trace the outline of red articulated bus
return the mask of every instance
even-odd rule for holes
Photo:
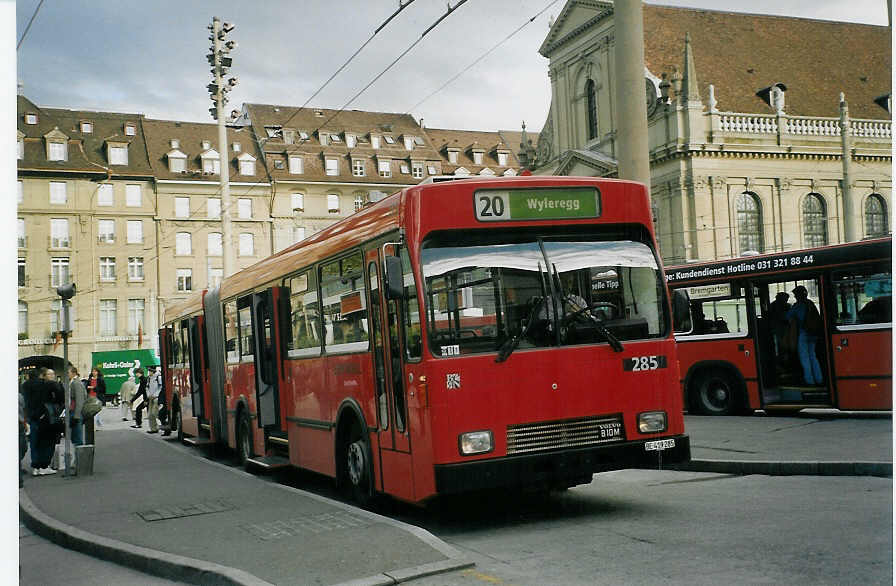
[[[672,292],[678,352],[685,400],[691,412],[716,415],[743,413],[758,409],[787,414],[809,407],[839,408],[845,410],[892,410],[892,309],[891,286],[892,239],[888,237],[859,242],[666,268],[666,279]],[[806,297],[817,310],[818,318],[811,329],[793,307],[800,296]]]
[[[234,449],[242,463],[269,468],[290,465],[329,475],[362,503],[378,492],[420,503],[436,495],[495,488],[562,488],[590,482],[595,472],[637,467],[657,468],[689,459],[669,303],[651,225],[651,217],[645,187],[632,182],[566,177],[522,177],[434,183],[404,189],[291,247],[223,280],[218,288],[198,294],[167,312],[160,332],[169,403],[178,434],[194,443],[218,443]]]

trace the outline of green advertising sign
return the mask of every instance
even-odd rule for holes
[[[600,216],[600,193],[595,187],[541,188],[527,188],[504,190],[477,190],[474,195],[474,205],[476,218],[481,221],[510,221],[596,218]]]
[[[145,371],[147,366],[160,364],[154,350],[146,349],[134,350],[110,351],[93,352],[91,368],[98,367],[103,374],[105,382],[107,395],[117,394],[123,382],[133,374],[134,368],[143,367]]]

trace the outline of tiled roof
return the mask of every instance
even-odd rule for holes
[[[295,107],[257,104],[245,104],[244,110],[252,124],[251,129],[262,145],[268,170],[274,180],[329,181],[337,182],[413,184],[419,181],[395,168],[389,178],[379,177],[376,167],[377,159],[386,158],[408,164],[412,161],[438,162],[442,159],[412,115],[404,114],[350,110],[341,111],[309,107],[301,109]],[[290,154],[301,154],[304,168],[301,175],[290,175],[286,158]],[[368,159],[365,177],[353,177],[351,158]],[[339,157],[338,175],[326,175],[324,155]],[[382,139],[380,148],[373,149],[370,141],[370,134],[393,137],[392,145]],[[339,142],[322,145],[320,139],[322,133],[338,135]],[[409,152],[402,141],[403,136],[412,136],[420,139]],[[346,132],[364,139],[350,149],[346,144]],[[309,137],[304,140],[300,138],[299,132],[305,132]],[[276,167],[274,161],[282,161],[281,168]]]
[[[890,32],[887,27],[839,22],[672,7],[644,4],[645,64],[655,74],[672,73],[674,67],[683,70],[684,36],[690,34],[701,98],[706,104],[709,84],[714,84],[718,110],[740,112],[774,112],[754,93],[780,81],[787,86],[785,112],[791,115],[835,117],[839,115],[838,94],[845,92],[852,117],[879,119],[889,117],[872,99],[891,90]]]
[[[144,119],[144,129],[150,159],[156,178],[166,180],[187,180],[218,181],[219,175],[203,175],[200,154],[208,150],[203,145],[203,141],[207,141],[211,150],[219,151],[217,124]],[[256,142],[250,128],[239,129],[227,128],[227,159],[230,165],[230,180],[234,182],[268,182],[269,178],[261,161]],[[186,173],[170,172],[167,154],[176,150],[186,155]],[[240,175],[237,157],[245,153],[252,155],[256,159],[255,176]],[[240,144],[240,152],[233,152],[233,146],[235,142]],[[171,146],[171,140],[177,140],[179,144],[176,148]]]
[[[472,174],[478,174],[483,168],[489,168],[497,175],[501,175],[509,168],[519,171],[520,166],[515,153],[519,151],[520,133],[511,131],[491,132],[427,128],[425,131],[438,151],[443,163],[443,171],[447,174],[460,167],[467,169]],[[497,150],[508,151],[508,164],[503,166],[498,164],[497,155]],[[474,164],[473,159],[473,148],[484,150],[482,164]],[[448,149],[459,149],[456,164],[449,163],[448,154]]]
[[[18,95],[17,100],[17,128],[25,137],[24,159],[18,161],[18,169],[23,170],[35,170],[43,172],[71,172],[106,173],[107,168],[113,176],[136,177],[148,177],[152,175],[141,128],[142,114],[115,113],[38,107],[24,96]],[[48,161],[44,136],[57,130],[67,137],[67,161]],[[128,143],[128,164],[109,166],[107,142]],[[38,116],[37,125],[25,124],[25,115],[32,113]],[[134,124],[134,136],[124,134],[127,123]],[[89,122],[92,126],[92,132],[82,132],[81,122]]]

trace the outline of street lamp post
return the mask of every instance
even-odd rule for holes
[[[61,332],[63,343],[63,360],[64,402],[63,407],[65,415],[64,444],[64,476],[70,476],[71,446],[71,415],[68,411],[71,400],[68,360],[68,337],[73,328],[73,316],[71,310],[71,298],[76,294],[76,287],[74,283],[58,286],[56,290],[62,301]]]
[[[234,29],[233,25],[214,17],[212,23],[208,28],[212,34],[208,37],[212,41],[211,52],[207,57],[212,68],[213,82],[207,86],[213,103],[209,111],[218,124],[219,159],[220,169],[222,239],[223,243],[222,260],[224,278],[234,273],[233,242],[231,220],[231,198],[229,180],[229,160],[224,108],[228,100],[226,95],[237,83],[237,78],[231,77],[224,84],[224,79],[233,60],[228,53],[237,46],[234,41],[225,41],[226,35]]]

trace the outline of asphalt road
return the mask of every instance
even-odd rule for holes
[[[477,565],[473,569],[414,581],[418,586],[444,586],[494,584],[538,585],[649,584],[893,584],[892,479],[868,477],[808,477],[731,476],[682,472],[623,471],[598,475],[592,484],[549,496],[523,498],[497,497],[448,504],[439,512],[395,511],[404,520],[418,523],[447,542],[470,553]]]

